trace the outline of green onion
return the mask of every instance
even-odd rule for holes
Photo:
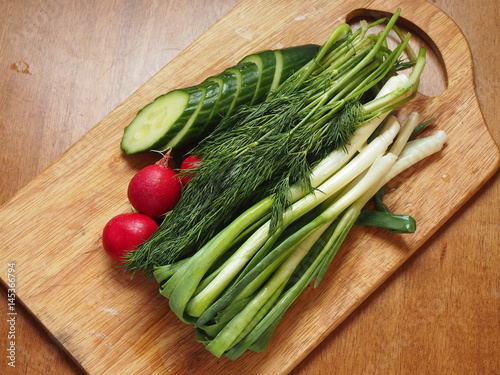
[[[306,194],[289,207],[285,214],[280,236],[269,231],[269,222],[256,229],[246,242],[231,254],[217,276],[200,288],[208,269],[225,250],[219,246],[229,237],[236,236],[231,230],[224,230],[192,257],[193,261],[183,263],[182,278],[178,281],[169,298],[172,309],[183,321],[195,324],[198,333],[209,351],[218,357],[224,354],[231,358],[236,358],[251,347],[262,349],[274,328],[285,312],[308,284],[315,278],[318,285],[353,225],[358,221],[365,205],[381,187],[397,174],[426,157],[440,150],[446,140],[446,135],[442,130],[431,136],[403,144],[410,131],[397,132],[401,128],[396,120],[391,125],[372,141],[366,145],[345,165],[319,185],[317,190]],[[227,227],[238,230],[242,222],[238,218]],[[271,209],[267,199],[256,207]],[[285,232],[285,225],[295,225],[292,232]],[[258,211],[254,208],[240,217],[245,217]],[[359,163],[361,159],[371,161],[366,165]],[[220,316],[231,316],[221,321]],[[267,249],[264,253],[257,256],[262,249]],[[358,172],[350,172],[351,167]],[[233,306],[238,306],[236,314]],[[409,125],[415,121],[406,121]],[[262,208],[261,214],[266,215]]]

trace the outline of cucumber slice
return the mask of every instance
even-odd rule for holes
[[[165,146],[161,148],[161,152],[162,151],[182,145],[186,138],[185,137],[186,135],[193,127],[197,118],[203,107],[203,100],[205,96],[206,92],[206,87],[201,87],[201,89],[203,96],[200,101],[198,106],[187,122],[185,124],[181,130],[177,132],[173,138],[167,142]]]
[[[189,88],[173,90],[157,98],[151,103],[141,109],[131,123],[124,129],[124,133],[120,145],[127,155],[150,150],[154,150],[158,148],[162,148],[165,143],[179,133],[199,106],[205,92],[198,87],[189,87]]]
[[[229,111],[226,115],[230,115],[240,106],[245,104],[247,105],[251,103],[254,97],[259,79],[260,76],[258,67],[253,63],[246,63],[244,64],[240,64],[226,70],[226,71],[234,73],[237,79],[238,83],[239,89],[236,95]]]
[[[201,131],[206,127],[213,121],[218,121],[218,119],[214,120],[216,106],[221,96],[221,88],[217,82],[206,81],[197,86],[201,88],[206,91],[205,92],[202,105],[195,121],[198,130]]]
[[[276,67],[276,56],[273,50],[266,50],[261,52],[247,56],[239,62],[239,64],[254,63],[257,67],[259,71],[259,78],[253,99],[252,100],[251,104],[255,104],[263,101],[266,97],[272,84],[274,78],[274,74]]]
[[[215,114],[215,109],[221,93],[219,84],[215,82],[206,81],[197,86],[203,93],[203,97],[200,101],[200,104],[180,131],[161,148],[161,150],[166,150],[172,148],[178,147],[185,144],[187,140],[191,139],[189,133],[194,133],[195,135],[204,134],[208,125],[213,121],[213,117]]]
[[[281,77],[283,69],[283,55],[281,54],[276,53],[276,51],[274,51],[276,61],[275,64],[275,69],[272,82],[271,81],[271,85],[269,89],[269,93],[275,90],[278,86],[281,80]]]
[[[214,117],[216,117],[219,121],[224,117],[231,111],[235,97],[239,94],[238,78],[234,72],[228,71],[226,70],[220,74],[212,77],[208,77],[207,81],[217,82],[221,88],[219,101],[216,104],[215,113]]]
[[[215,81],[209,81],[207,80],[200,84],[208,89],[204,99],[204,103],[203,108],[199,116],[201,116],[200,121],[205,123],[203,126],[204,128],[217,121],[218,123],[219,119],[216,116],[216,111],[217,105],[221,97],[222,93],[222,85]],[[206,116],[206,121],[203,121],[204,116]]]

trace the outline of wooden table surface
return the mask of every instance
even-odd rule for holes
[[[240,1],[233,0],[150,1],[146,2],[115,0],[77,2],[66,0],[48,0],[41,2],[19,0],[0,2],[0,203],[4,203],[181,51]],[[499,182],[497,173],[480,191],[405,264],[370,297],[294,370],[292,374],[500,374],[500,251]],[[500,107],[495,97],[500,87],[500,77],[496,65],[500,58],[500,28],[494,15],[500,14],[500,3],[496,0],[469,1],[433,0],[435,4],[453,18],[468,39],[474,60],[476,91],[485,120],[496,142],[500,144]],[[16,339],[16,368],[7,366],[7,301],[3,286],[0,307],[0,372],[11,374],[82,374],[79,369],[21,305],[17,304]],[[0,266],[2,278],[7,274],[7,264]]]

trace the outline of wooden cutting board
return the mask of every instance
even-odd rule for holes
[[[80,365],[89,374],[135,374],[140,373],[217,374],[286,374],[404,262],[478,190],[499,167],[499,151],[488,132],[477,103],[473,83],[472,60],[466,41],[457,26],[437,8],[422,0],[356,2],[352,1],[277,1],[247,0],[241,3],[97,125],[61,157],[0,209],[0,238],[4,246],[0,258],[3,264],[15,261],[17,273],[17,297]],[[398,179],[399,188],[389,196],[388,203],[394,210],[412,215],[418,220],[418,231],[412,235],[389,235],[382,231],[359,228],[353,230],[327,275],[317,289],[308,289],[285,316],[266,352],[246,355],[236,361],[214,358],[195,340],[192,327],[179,322],[168,309],[167,301],[157,293],[157,284],[138,278],[132,279],[109,260],[101,248],[101,230],[113,215],[130,210],[126,197],[126,185],[135,171],[153,160],[151,155],[124,157],[118,147],[123,128],[141,107],[170,89],[194,84],[236,62],[243,56],[256,50],[308,43],[322,43],[336,25],[357,15],[378,16],[380,11],[392,13],[400,6],[407,26],[427,41],[445,68],[445,93],[435,97],[419,96],[404,111],[418,110],[423,118],[438,117],[434,127],[447,131],[451,139],[443,152],[429,159]]]

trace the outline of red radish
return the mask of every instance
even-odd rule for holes
[[[124,255],[131,251],[135,250],[138,246],[144,242],[155,232],[158,227],[157,222],[148,216],[137,213],[124,213],[113,217],[104,227],[102,235],[102,241],[104,249],[111,258],[121,263],[124,261]]]
[[[190,155],[185,158],[181,164],[180,171],[181,181],[182,185],[186,185],[193,176],[195,174],[190,170],[194,170],[198,168],[202,162],[200,157],[196,155]]]
[[[128,187],[128,198],[135,210],[156,219],[158,219],[167,212],[172,210],[180,198],[182,189],[182,185],[176,172],[169,165],[170,161],[170,155],[166,154],[161,160],[154,164],[145,167],[135,174],[131,180]]]

